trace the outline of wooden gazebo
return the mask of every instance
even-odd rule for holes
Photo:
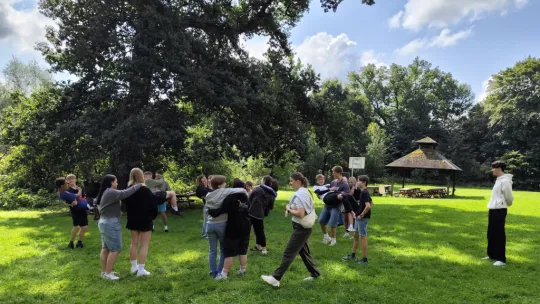
[[[403,157],[385,166],[393,170],[400,171],[403,173],[407,173],[415,169],[421,169],[438,170],[446,174],[446,176],[452,180],[452,195],[454,195],[455,189],[456,172],[463,171],[461,169],[446,158],[437,150],[438,143],[430,137],[427,137],[415,142],[419,145],[418,149]],[[403,189],[405,186],[405,176],[403,179]],[[447,188],[447,193],[449,193],[449,182]]]

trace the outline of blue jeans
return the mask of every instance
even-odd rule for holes
[[[202,231],[201,235],[202,237],[206,237],[207,235],[207,211],[205,206],[203,206],[203,218]]]
[[[102,216],[98,222],[98,227],[100,231],[101,235],[102,243],[102,248],[105,248],[112,252],[122,251],[122,235],[120,219],[118,218],[104,218]]]
[[[224,262],[224,242],[226,226],[226,222],[221,223],[207,223],[207,231],[209,246],[209,262],[210,272],[213,277],[222,271]],[[217,255],[217,250],[218,240],[220,247],[220,259],[218,267],[216,261]]]
[[[340,216],[342,219],[342,213],[341,215],[340,207],[328,207],[326,204],[323,208],[319,217],[319,223],[325,225],[329,225],[329,226],[334,228],[338,226]]]

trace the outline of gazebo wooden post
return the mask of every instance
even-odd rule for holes
[[[450,183],[451,175],[449,171],[446,175],[447,183],[447,191],[445,191],[449,194],[450,194],[449,190],[450,188]]]
[[[455,190],[456,182],[456,173],[454,170],[452,173],[452,179],[453,187],[452,196],[455,196],[455,192],[456,188]]]

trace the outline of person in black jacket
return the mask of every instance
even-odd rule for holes
[[[266,238],[264,230],[264,217],[269,215],[269,211],[273,209],[275,200],[277,196],[278,187],[277,182],[271,176],[265,176],[262,180],[262,184],[254,189],[249,196],[249,214],[256,238],[256,246],[250,250],[255,251],[261,251],[263,255],[267,255]]]
[[[151,274],[145,268],[146,260],[153,227],[152,221],[157,217],[158,213],[157,207],[158,199],[147,186],[142,186],[138,191],[123,201],[126,205],[127,219],[127,223],[126,228],[131,231],[130,259],[131,263],[131,273],[140,276],[146,276]],[[130,173],[129,187],[139,184],[144,185],[144,178],[143,171],[138,168],[133,168]],[[137,249],[139,249],[139,253],[137,257]]]
[[[203,222],[202,229],[201,238],[207,238],[206,228],[207,216],[205,208],[206,202],[205,198],[208,193],[212,192],[212,188],[208,187],[208,182],[207,178],[203,175],[199,175],[196,180],[197,184],[197,189],[196,187],[195,195],[202,200],[203,204]]]
[[[248,212],[248,198],[246,194],[242,193],[231,194],[225,198],[220,209],[208,210],[209,216],[216,217],[223,213],[227,213],[228,217],[226,226],[224,244],[224,265],[221,273],[214,278],[220,280],[227,279],[229,271],[233,263],[233,258],[239,255],[240,269],[236,274],[243,275],[246,273],[247,259],[247,253],[249,245],[251,226],[251,221]],[[234,179],[233,188],[245,188],[245,183],[238,179]]]

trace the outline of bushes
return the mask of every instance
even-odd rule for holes
[[[5,209],[32,208],[36,209],[49,207],[60,204],[58,197],[55,193],[48,193],[43,190],[39,190],[38,193],[33,193],[27,189],[8,189],[5,191],[0,191],[0,208]]]

